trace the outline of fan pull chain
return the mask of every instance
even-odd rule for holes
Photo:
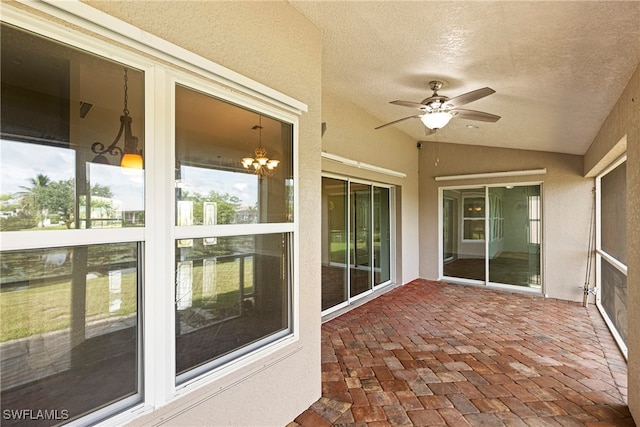
[[[437,168],[439,161],[439,146],[438,135],[437,130],[434,132],[435,136],[435,161],[434,166],[436,166]]]

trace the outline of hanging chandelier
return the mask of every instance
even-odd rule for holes
[[[93,163],[110,164],[105,155],[120,156],[120,166],[126,168],[143,169],[143,165],[142,150],[138,150],[138,138],[132,135],[131,125],[133,119],[129,116],[128,103],[128,80],[127,69],[124,67],[124,101],[123,114],[120,118],[120,127],[117,135],[112,143],[107,148],[102,142],[94,142],[91,147],[92,151],[96,154]],[[124,147],[120,149],[117,145],[124,132]]]
[[[250,170],[261,177],[265,176],[269,177],[273,175],[275,169],[278,165],[280,161],[278,160],[268,158],[266,150],[261,145],[261,134],[262,130],[261,121],[262,117],[260,114],[259,119],[259,124],[252,127],[253,130],[259,130],[259,145],[254,151],[254,157],[246,157],[242,159],[242,164],[245,169]]]

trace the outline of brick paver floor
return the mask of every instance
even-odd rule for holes
[[[388,426],[405,425],[434,426],[635,426],[626,403],[627,366],[596,307],[525,295],[417,279],[323,324],[322,329],[322,398],[287,426]]]

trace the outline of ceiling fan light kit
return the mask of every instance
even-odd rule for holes
[[[453,116],[449,112],[443,111],[434,112],[428,113],[420,117],[420,119],[426,127],[433,130],[440,129],[447,125]]]
[[[450,98],[438,94],[438,90],[442,88],[443,83],[439,81],[431,81],[429,84],[433,94],[419,103],[408,101],[391,101],[392,104],[403,106],[420,110],[421,114],[417,114],[402,118],[382,125],[375,128],[378,129],[412,118],[419,118],[426,127],[433,131],[440,129],[447,125],[451,119],[455,117],[464,119],[488,122],[495,122],[500,119],[500,116],[484,112],[458,108],[464,105],[480,99],[495,93],[495,90],[487,87],[475,90],[458,96],[454,98]]]

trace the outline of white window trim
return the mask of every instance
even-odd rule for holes
[[[37,1],[16,0],[29,8],[40,11],[116,42],[123,43],[149,55],[150,59],[70,29],[0,2],[0,14],[2,21],[105,58],[135,67],[145,72],[145,157],[146,169],[145,190],[145,228],[7,232],[2,235],[2,250],[15,250],[73,245],[139,241],[145,245],[144,274],[141,311],[143,360],[142,402],[104,420],[105,425],[123,424],[169,403],[195,390],[215,382],[220,385],[216,394],[301,351],[300,340],[299,279],[299,116],[308,110],[307,105],[290,97],[108,15],[76,0],[61,2],[50,0]],[[285,224],[255,224],[256,234],[275,232],[293,233],[290,308],[290,334],[179,386],[175,386],[174,286],[155,286],[150,293],[151,283],[164,283],[173,273],[175,239],[183,235],[193,237],[202,236],[247,234],[246,225],[242,225],[243,233],[235,225],[198,228],[174,226],[174,142],[174,120],[165,120],[166,116],[174,118],[173,85],[179,80],[191,87],[198,86],[204,91],[247,108],[255,110],[293,124],[294,194],[294,222]],[[109,406],[70,423],[79,425],[111,414]],[[198,78],[177,71],[178,67],[194,72]],[[172,141],[168,143],[154,145],[154,141]],[[161,62],[168,61],[174,68]]]

